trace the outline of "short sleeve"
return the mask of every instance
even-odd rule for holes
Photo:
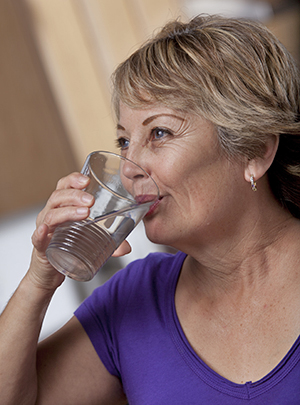
[[[185,255],[179,252],[175,255],[158,252],[149,254],[146,258],[134,261],[125,268],[119,271],[103,285],[95,289],[91,296],[86,299],[75,312],[75,315],[82,325],[90,339],[99,357],[109,373],[123,380],[122,374],[127,373],[133,358],[137,353],[136,349],[140,346],[141,354],[145,356],[144,344],[149,338],[149,332],[153,333],[156,327],[160,327],[161,322],[165,325],[164,314],[165,297],[169,295],[170,286],[177,278]],[[128,361],[129,352],[133,354]]]
[[[116,349],[118,336],[118,330],[122,320],[124,308],[126,307],[126,301],[129,294],[130,296],[130,280],[128,280],[130,273],[129,268],[125,268],[117,273],[108,281],[103,285],[95,289],[93,293],[81,304],[74,314],[80,322],[90,339],[97,353],[104,365],[111,374],[120,378],[120,366]]]

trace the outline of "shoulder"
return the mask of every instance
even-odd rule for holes
[[[117,309],[119,311],[126,306],[127,308],[130,301],[136,301],[140,298],[145,298],[151,294],[156,296],[161,294],[165,286],[169,285],[172,280],[177,278],[183,262],[186,256],[183,252],[178,252],[177,254],[157,253],[151,253],[145,258],[134,261],[111,277],[105,284],[95,289],[91,296],[84,301],[83,306],[88,307],[98,313],[101,307],[103,312],[105,307],[110,312]]]
[[[148,283],[157,279],[161,281],[170,279],[168,278],[176,275],[176,274],[181,268],[183,262],[186,255],[181,252],[175,254],[161,253],[150,253],[147,257],[135,261],[131,263],[126,267],[115,274],[107,283],[112,285],[121,284],[123,288],[128,289],[132,288],[135,286],[149,285]]]
[[[175,284],[186,255],[180,252],[176,254],[153,253],[142,259],[136,260],[123,269],[119,271],[103,285],[95,289],[91,296],[86,299],[75,312],[75,314],[91,340],[99,356],[112,375],[119,375],[118,358],[116,346],[121,333],[123,342],[126,336],[134,331],[140,330],[140,325],[150,324],[158,316],[161,320],[165,300],[171,290],[171,286]]]
[[[125,276],[125,273],[129,274],[134,273],[140,273],[140,271],[143,271],[143,275],[139,274],[141,277],[147,274],[155,275],[162,271],[168,272],[172,270],[176,264],[183,260],[186,255],[181,252],[175,254],[165,253],[151,253],[143,259],[139,259],[131,263],[122,270],[116,274],[120,277]],[[135,276],[138,274],[134,274]]]

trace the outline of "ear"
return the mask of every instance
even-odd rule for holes
[[[250,182],[251,175],[253,175],[255,180],[260,179],[267,171],[271,165],[273,161],[278,148],[279,140],[278,136],[273,135],[269,137],[269,138],[266,144],[266,148],[265,153],[263,157],[258,157],[247,161],[244,176],[246,181]]]

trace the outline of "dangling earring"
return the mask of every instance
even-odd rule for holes
[[[250,180],[250,182],[252,191],[257,191],[256,182],[254,181],[254,177],[251,173]]]

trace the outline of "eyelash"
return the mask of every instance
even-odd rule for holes
[[[128,146],[125,146],[125,143],[130,141],[126,139],[127,138],[121,137],[115,140],[115,145],[116,143],[117,148],[121,149],[121,150],[126,148]]]
[[[151,140],[156,141],[160,141],[163,137],[172,135],[172,133],[171,131],[161,127],[156,127],[151,130]],[[116,146],[122,150],[128,148],[129,142],[131,142],[127,139],[123,137],[119,137],[121,138],[116,139]],[[159,133],[159,132],[163,132],[165,136],[164,136],[160,138],[155,138],[155,135]],[[125,144],[128,143],[128,145]]]
[[[159,132],[163,132],[166,136],[168,135],[172,135],[171,131],[168,130],[164,128],[160,127],[155,127],[151,132],[151,134],[154,138],[154,134]],[[162,139],[160,138],[156,139],[158,140]]]

